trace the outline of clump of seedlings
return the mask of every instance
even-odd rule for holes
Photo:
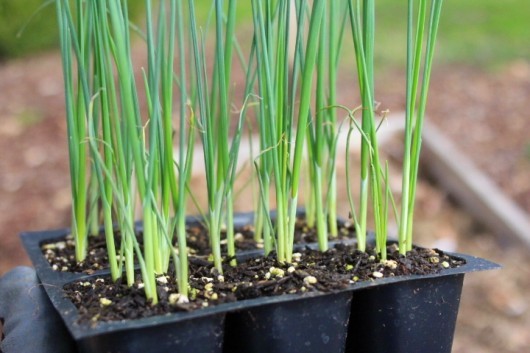
[[[90,234],[98,234],[102,222],[110,277],[72,284],[69,295],[77,305],[91,304],[84,310],[90,320],[111,320],[154,315],[167,311],[189,310],[225,302],[262,296],[338,290],[361,281],[412,273],[415,262],[417,273],[427,273],[462,264],[443,253],[412,248],[412,228],[422,127],[442,0],[408,0],[406,114],[405,145],[401,207],[399,211],[390,191],[388,165],[382,164],[377,138],[374,77],[375,0],[325,1],[251,0],[253,33],[247,52],[235,37],[237,0],[212,0],[205,26],[199,23],[194,0],[145,0],[146,20],[143,32],[128,19],[127,1],[56,0],[61,39],[72,186],[72,234],[77,262],[85,263]],[[263,245],[265,256],[237,262],[234,204],[240,145],[246,121],[258,130],[260,151],[253,161],[257,178],[256,237]],[[337,142],[341,125],[340,113],[348,128],[347,150],[353,134],[361,135],[361,165],[353,167],[347,151],[347,185],[351,215],[357,238],[356,246],[340,245],[329,250],[328,240],[337,238]],[[189,256],[186,221],[193,157],[196,138],[201,142],[208,204],[202,218],[209,235],[210,257]],[[353,40],[361,105],[353,110],[337,103],[337,69],[343,41],[350,34]],[[309,177],[306,216],[307,226],[316,228],[318,250],[296,248],[294,240],[303,174]],[[146,66],[140,70],[133,62],[133,39],[137,32],[145,44]],[[235,59],[240,61],[244,79],[243,97],[239,102],[233,88]],[[398,244],[387,247],[389,213],[392,208],[399,226]],[[359,213],[355,207],[349,176],[356,171],[361,175]],[[370,208],[374,218],[375,248],[366,245]],[[110,318],[110,308],[147,307],[141,314],[119,312]],[[55,252],[58,245],[47,245],[46,251]],[[96,293],[96,300],[87,299],[87,293]],[[225,257],[221,249],[222,239],[226,246]],[[141,228],[134,222],[140,214]],[[214,49],[206,47],[213,39]]]
[[[135,264],[139,263],[145,295],[153,304],[157,304],[156,277],[167,272],[171,261],[174,267],[180,293],[185,299],[188,295],[188,269],[185,224],[187,192],[186,188],[190,175],[195,133],[193,113],[189,106],[187,79],[183,6],[180,1],[161,1],[155,11],[150,0],[146,0],[146,40],[147,67],[140,72],[133,67],[131,47],[131,28],[135,28],[128,18],[127,2],[102,0],[95,2],[75,1],[72,8],[69,1],[56,0],[61,38],[61,50],[63,60],[69,147],[70,151],[74,216],[72,231],[76,246],[76,260],[85,261],[87,244],[86,213],[85,206],[88,199],[93,200],[91,218],[102,213],[109,265],[114,282],[118,280],[124,271],[128,287],[135,285]],[[174,157],[174,116],[176,112],[179,121],[178,138],[179,155]],[[142,214],[142,239],[137,238],[136,214]],[[140,107],[140,91],[137,82],[143,82],[146,107]],[[175,87],[178,88],[179,105],[178,114],[174,106]],[[120,245],[116,247],[115,226],[120,230]],[[88,169],[92,170],[89,187],[84,179]],[[175,61],[175,51],[179,54]]]
[[[388,181],[388,165],[381,164],[377,136],[378,123],[375,118],[374,56],[375,38],[375,1],[350,1],[348,9],[353,38],[358,75],[358,84],[362,102],[362,116],[361,123],[357,125],[353,118],[353,110],[350,114],[351,121],[348,142],[354,129],[359,129],[361,134],[360,191],[360,210],[357,218],[353,201],[350,195],[350,206],[356,230],[359,249],[363,251],[366,247],[367,216],[368,204],[370,199],[374,218],[375,244],[376,250],[382,260],[386,260],[387,237],[389,216],[389,210],[393,208],[398,226],[399,251],[403,255],[412,250],[414,204],[421,146],[421,132],[425,115],[426,105],[434,52],[434,48],[443,0],[426,1],[422,0],[416,3],[412,0],[408,1],[406,60],[406,111],[401,204],[400,215],[394,203]]]

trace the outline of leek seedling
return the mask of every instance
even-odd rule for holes
[[[254,26],[254,44],[256,48],[256,55],[258,78],[258,89],[261,99],[257,115],[260,132],[260,148],[262,152],[259,157],[259,161],[255,161],[260,188],[259,217],[264,220],[263,235],[265,254],[269,253],[272,249],[272,237],[273,227],[270,218],[270,207],[269,198],[273,167],[277,190],[281,187],[280,182],[280,162],[281,158],[280,145],[283,142],[277,141],[277,129],[281,129],[281,120],[276,119],[279,110],[280,118],[285,108],[282,104],[275,104],[276,99],[283,99],[287,80],[284,74],[286,68],[278,62],[278,69],[276,70],[277,94],[275,95],[272,88],[272,71],[271,64],[275,55],[275,50],[278,50],[277,57],[281,57],[285,64],[287,54],[286,45],[288,37],[285,12],[290,10],[285,10],[286,2],[279,2],[277,6],[283,10],[284,16],[280,22],[274,15],[279,16],[282,12],[271,10],[271,2],[265,2],[265,10],[261,2],[253,1],[252,7]],[[277,214],[283,212],[284,204],[277,199]],[[273,37],[272,32],[275,19],[278,23],[278,35]],[[277,224],[282,224],[283,219],[278,219]],[[272,40],[277,37],[277,43]],[[278,228],[283,230],[283,225]]]
[[[361,141],[361,157],[360,208],[359,218],[355,223],[359,249],[364,252],[366,248],[366,239],[368,208],[368,201],[371,194],[374,218],[376,238],[376,250],[380,255],[382,259],[386,259],[386,242],[387,236],[386,232],[388,219],[385,213],[388,208],[385,203],[387,199],[385,193],[388,189],[383,186],[385,180],[381,168],[379,157],[379,147],[377,141],[377,125],[375,121],[374,92],[374,57],[375,7],[374,0],[363,0],[362,5],[360,1],[349,1],[350,24],[352,29],[358,75],[359,87],[362,103],[362,119],[361,130],[363,137]]]
[[[176,268],[179,291],[184,301],[187,297],[188,285],[188,271],[185,223],[186,185],[189,179],[194,141],[193,125],[186,134],[187,106],[182,5],[176,0],[160,3],[155,25],[151,1],[146,0],[148,66],[144,78],[148,116],[145,126],[140,111],[137,87],[131,59],[130,23],[127,14],[127,2],[101,0],[97,2],[76,1],[76,26],[67,0],[56,0],[60,27],[67,108],[71,144],[74,157],[79,155],[79,146],[90,146],[94,176],[102,206],[111,272],[114,281],[121,276],[122,263],[119,259],[114,242],[114,220],[120,228],[122,241],[119,253],[125,264],[128,286],[134,283],[134,263],[137,258],[141,270],[146,296],[155,305],[157,301],[155,276],[167,272],[170,255]],[[172,105],[174,76],[179,78],[181,98],[178,173],[177,180],[173,151]],[[141,203],[144,225],[142,250],[136,238],[134,225],[135,205],[137,198]],[[79,174],[81,159],[72,158],[71,168],[74,181],[83,180]],[[179,43],[180,71],[177,76],[174,71],[174,51],[176,39]],[[77,65],[79,88],[74,91],[72,70]],[[175,225],[177,226],[178,252],[172,245]],[[79,129],[75,124],[85,123]],[[73,188],[74,195],[78,195],[77,189]],[[86,245],[79,241],[81,249]],[[173,219],[172,210],[177,214]]]
[[[125,138],[130,147],[132,157],[134,174],[138,189],[138,194],[142,206],[144,227],[143,232],[143,240],[144,244],[143,255],[145,263],[144,274],[144,286],[147,298],[157,303],[155,275],[155,257],[154,240],[156,229],[154,210],[153,189],[154,174],[153,173],[156,153],[146,154],[147,148],[143,130],[138,101],[137,86],[133,74],[133,69],[131,57],[128,21],[127,15],[120,2],[108,1],[108,8],[110,28],[109,34],[113,41],[113,52],[118,78],[118,84],[119,96],[124,119],[123,123],[126,128]]]
[[[399,228],[399,250],[403,254],[412,249],[412,231],[419,158],[421,147],[421,133],[424,119],[435,44],[443,0],[434,0],[430,2],[430,11],[428,16],[428,0],[419,0],[417,10],[413,0],[408,0],[407,29],[406,107],[405,124],[405,142],[403,160],[401,214]]]
[[[195,140],[195,128],[193,115],[190,120],[190,125],[186,137],[186,106],[188,106],[188,98],[186,90],[186,71],[184,37],[184,19],[182,7],[182,1],[179,1],[176,11],[178,42],[179,66],[180,100],[179,135],[179,151],[178,162],[179,160],[178,188],[174,187],[172,173],[168,170],[168,174],[173,197],[176,214],[176,232],[177,236],[180,262],[179,275],[179,290],[181,294],[187,296],[188,286],[188,267],[186,233],[186,214],[187,186],[190,180]],[[172,151],[172,136],[170,128],[171,113],[170,115],[171,94],[168,94],[166,104],[164,121],[166,125],[164,128],[165,134],[165,141],[167,148],[166,162],[166,167],[173,162]],[[171,87],[171,61],[168,60],[167,73],[163,76],[168,80],[164,82]],[[175,25],[173,22],[171,26],[173,29]],[[189,142],[186,146],[186,140]]]
[[[335,1],[330,1],[327,3],[329,8],[327,20],[328,34],[328,58],[327,62],[328,68],[328,94],[327,103],[328,107],[325,111],[325,128],[326,144],[328,155],[328,161],[326,169],[326,178],[328,181],[327,206],[329,233],[330,237],[334,238],[338,236],[337,219],[337,186],[336,163],[336,143],[338,131],[337,128],[337,110],[335,106],[337,103],[337,74],[345,24],[348,14],[346,10],[347,2]],[[342,21],[337,21],[341,13],[343,14]]]
[[[369,194],[371,195],[376,235],[376,250],[381,258],[386,260],[386,242],[388,223],[389,202],[395,208],[388,184],[388,166],[384,168],[380,165],[374,109],[374,72],[373,57],[375,22],[374,0],[352,1],[348,5],[355,49],[360,92],[362,99],[362,121],[361,158],[360,217],[355,219],[359,250],[365,251],[366,242],[366,225]],[[430,8],[430,15],[427,22],[428,0],[419,0],[417,9],[414,0],[408,0],[407,38],[407,88],[405,132],[405,143],[403,169],[401,211],[401,215],[398,220],[400,253],[404,254],[412,248],[412,228],[415,194],[421,142],[421,130],[424,117],[436,35],[441,11],[442,0],[432,0]],[[422,77],[420,94],[418,103],[418,90],[420,90],[420,71]],[[421,70],[423,58],[423,73]],[[353,204],[350,202],[353,214]]]
[[[89,68],[86,62],[89,38],[88,21],[79,20],[77,28],[72,32],[70,27],[72,26],[71,12],[68,3],[61,1],[56,2],[62,58],[65,96],[70,172],[72,199],[72,233],[76,247],[76,259],[79,263],[85,259],[87,250],[87,217],[86,213],[87,195],[87,187],[86,183],[87,173],[87,149],[84,140],[87,134],[88,108],[90,97],[89,87],[86,79]],[[88,17],[81,1],[76,1],[76,11],[78,19]],[[77,60],[77,84],[74,76],[75,66],[71,48],[75,49]],[[73,87],[77,86],[77,90]]]
[[[286,52],[285,45],[288,41],[288,35],[285,17],[283,17],[283,22],[278,21],[281,12],[272,10],[272,2],[265,2],[265,9],[261,2],[253,1],[252,7],[254,26],[254,34],[253,43],[257,53],[256,57],[258,78],[258,91],[261,98],[259,108],[256,114],[260,131],[260,147],[261,153],[258,159],[254,161],[260,187],[260,195],[258,203],[258,220],[263,223],[263,228],[259,227],[255,230],[263,233],[264,250],[267,255],[273,248],[274,231],[270,216],[271,208],[269,203],[273,166],[278,170],[278,154],[270,153],[271,148],[274,148],[277,133],[276,126],[281,127],[280,122],[275,123],[278,110],[284,109],[283,105],[274,103],[277,97],[282,100],[286,85],[286,77],[281,75],[285,70],[285,66],[278,65],[276,72],[278,95],[274,96],[271,79],[272,71],[271,65],[274,57],[282,57],[284,64]],[[273,37],[274,21],[278,22],[278,35]],[[277,8],[285,9],[286,2],[277,2]],[[283,205],[281,202],[277,208],[282,209]],[[279,52],[275,55],[274,45]],[[273,41],[277,37],[277,44]],[[284,42],[279,41],[284,38]]]
[[[285,211],[284,191],[281,181],[284,174],[280,169],[284,160],[283,155],[283,144],[288,135],[278,136],[277,130],[285,130],[281,120],[282,114],[278,114],[278,110],[285,109],[283,105],[275,102],[278,98],[283,99],[286,85],[286,76],[283,75],[285,66],[281,66],[281,61],[277,61],[278,67],[276,71],[276,83],[277,95],[273,90],[272,76],[273,74],[272,59],[276,50],[285,63],[287,54],[286,45],[288,36],[286,14],[289,10],[286,1],[280,1],[277,6],[283,10],[277,13],[285,15],[278,22],[279,32],[285,34],[276,36],[277,42],[273,41],[268,29],[272,32],[273,19],[269,1],[265,3],[265,16],[263,15],[264,9],[263,3],[257,0],[252,0],[252,7],[257,53],[256,57],[257,63],[259,94],[261,98],[260,110],[257,114],[260,128],[260,146],[262,151],[259,158],[260,164],[255,161],[260,187],[260,194],[262,201],[262,208],[265,212],[266,223],[272,229],[272,223],[270,222],[268,197],[271,177],[271,172],[274,176],[274,181],[276,189],[276,201],[277,215],[276,226],[278,259],[285,257],[285,219],[284,215]],[[270,249],[266,249],[267,254]]]
[[[317,237],[320,250],[327,250],[328,227],[323,196],[323,180],[324,158],[324,148],[327,147],[325,139],[326,138],[324,130],[325,118],[325,85],[326,51],[326,32],[324,27],[320,36],[317,57],[317,72],[315,110],[315,119],[314,124],[311,124],[312,129],[308,129],[308,152],[310,168],[311,171],[310,176],[311,182],[309,183],[311,190],[311,194],[310,198],[314,201],[314,214],[316,222]]]
[[[304,0],[298,5],[296,47],[293,74],[289,83],[289,62],[287,49],[289,36],[288,22],[290,9],[289,2],[284,0],[276,2],[276,35],[268,36],[272,22],[266,22],[274,17],[262,15],[265,7],[266,13],[271,13],[273,2],[253,0],[252,4],[257,52],[256,56],[261,103],[267,107],[265,116],[259,116],[264,145],[260,159],[269,156],[271,165],[271,174],[275,189],[277,214],[275,227],[277,236],[276,244],[277,256],[280,262],[290,262],[292,255],[302,155],[310,113],[312,82],[317,59],[320,32],[324,11],[324,1],[314,0],[311,12],[306,46],[302,56],[302,47],[303,15],[307,5]],[[291,130],[294,125],[295,117],[294,106],[299,97],[300,101],[297,118],[298,124],[294,138]],[[301,85],[299,95],[297,95],[296,82],[298,71],[297,65],[301,65]],[[259,177],[261,189],[265,189],[263,178]],[[258,175],[265,171],[258,171]],[[294,147],[294,152],[290,151]],[[255,163],[259,170],[259,165]],[[262,192],[262,197],[266,194]]]
[[[330,16],[325,16],[326,24],[323,28],[320,36],[317,61],[317,72],[315,110],[315,118],[308,132],[308,152],[311,199],[314,206],[312,216],[315,220],[320,249],[325,250],[327,246],[328,228],[330,237],[338,236],[337,221],[336,196],[336,149],[337,133],[336,100],[337,72],[338,59],[341,48],[343,30],[339,31],[340,20],[339,9],[348,3],[339,1],[327,2],[326,10]],[[345,20],[347,12],[343,10],[342,26]]]
[[[286,260],[290,262],[291,258],[294,233],[294,225],[295,221],[299,187],[300,172],[305,133],[310,113],[311,92],[312,84],[312,76],[315,68],[318,50],[320,32],[322,25],[325,7],[324,1],[315,0],[313,3],[308,31],[307,44],[302,71],[300,94],[300,100],[294,150],[292,169],[292,183],[290,186],[290,210],[288,218],[289,222],[289,228],[288,233],[290,238],[287,245]],[[327,244],[327,240],[322,241],[319,237],[319,246],[321,250],[326,250]],[[299,34],[301,29],[298,28]],[[323,235],[327,238],[327,234]]]
[[[201,140],[202,139],[208,199],[208,211],[207,222],[214,265],[217,270],[222,274],[221,237],[221,230],[225,215],[227,222],[227,237],[228,256],[233,258],[235,254],[235,249],[233,227],[233,186],[235,178],[243,118],[246,109],[242,109],[230,146],[229,143],[229,91],[233,46],[233,35],[235,19],[236,0],[229,0],[227,21],[224,27],[223,0],[214,0],[216,46],[214,56],[214,69],[209,81],[206,69],[206,58],[203,39],[199,38],[195,16],[194,1],[190,0],[188,2],[190,20],[189,24],[197,85],[198,108],[198,117]]]

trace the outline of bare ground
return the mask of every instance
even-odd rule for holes
[[[24,231],[68,226],[70,204],[68,162],[63,105],[60,60],[57,53],[6,63],[0,67],[0,275],[14,266],[29,263],[19,243],[18,234]],[[427,180],[421,179],[419,187],[415,232],[419,244],[452,248],[496,261],[504,266],[502,271],[469,275],[466,279],[454,347],[455,353],[524,353],[530,351],[530,302],[528,294],[530,287],[530,255],[529,251],[493,234],[475,221],[452,201],[448,195]],[[497,73],[485,73],[470,67],[445,67],[434,74],[428,112],[430,119],[456,142],[458,146],[508,194],[530,213],[530,120],[527,115],[530,107],[530,63],[516,62]],[[390,74],[379,83],[378,100],[382,102],[382,107],[397,111],[403,110],[402,77]],[[347,200],[342,195],[339,201],[342,207],[347,207]],[[248,208],[243,201],[240,208]],[[193,185],[201,185],[197,179]]]

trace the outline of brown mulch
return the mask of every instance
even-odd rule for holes
[[[43,56],[5,63],[0,66],[0,209],[0,275],[19,264],[29,264],[17,236],[22,231],[65,227],[69,224],[70,197],[60,63],[58,54],[52,53]],[[425,180],[420,180],[415,230],[417,242],[422,245],[456,250],[484,257],[500,263],[505,267],[501,271],[468,275],[464,290],[453,353],[527,353],[530,346],[530,300],[527,293],[530,289],[530,255],[528,250],[517,246],[483,228],[453,203],[444,192]],[[428,109],[429,119],[453,139],[498,185],[530,213],[530,160],[528,151],[530,124],[527,114],[530,109],[530,62],[513,62],[497,72],[485,73],[471,67],[456,67],[438,68],[434,74]],[[378,84],[378,100],[395,112],[403,110],[403,84],[401,76],[390,73]],[[339,203],[347,211],[345,191],[341,189]],[[201,185],[201,180],[192,180],[192,187]],[[240,208],[249,210],[248,201]]]
[[[427,109],[428,119],[433,122],[457,144],[459,150],[463,151],[510,196],[530,215],[530,121],[528,114],[530,103],[530,61],[516,61],[495,72],[486,73],[470,67],[450,67],[434,70]],[[387,108],[395,112],[404,111],[403,78],[395,73],[384,77],[379,85],[380,92],[377,96],[383,110]]]

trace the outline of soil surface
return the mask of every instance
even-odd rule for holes
[[[70,193],[60,58],[56,52],[42,56],[0,64],[0,206],[0,275],[17,265],[30,265],[17,237],[20,232],[65,227],[70,223]],[[527,353],[530,349],[530,252],[507,239],[497,236],[477,223],[442,190],[424,178],[419,183],[415,228],[416,242],[421,245],[466,253],[487,258],[505,266],[501,271],[467,275],[462,300],[453,353]],[[458,146],[508,194],[530,213],[530,159],[529,155],[530,123],[528,116],[530,109],[530,62],[513,62],[497,72],[484,72],[472,67],[437,67],[433,75],[428,108],[428,118],[453,140]],[[400,74],[389,72],[378,81],[377,96],[383,107],[399,113],[404,107],[403,80]],[[343,217],[349,212],[344,185],[339,185],[339,208]],[[349,107],[357,104],[348,97],[355,85],[346,82],[340,91]],[[190,185],[197,191],[199,200],[204,200],[202,177],[195,176]],[[245,194],[239,199],[238,210],[248,211],[254,199]],[[399,187],[399,179],[393,182]]]
[[[87,255],[86,259],[80,263],[75,260],[75,242],[71,234],[63,238],[44,242],[41,246],[42,253],[55,271],[66,272],[82,272],[90,275],[96,271],[109,268],[109,261],[106,249],[107,245],[104,233],[88,237]],[[192,255],[205,256],[211,254],[208,232],[204,225],[192,223],[186,226],[187,236],[188,254]],[[254,237],[254,229],[252,225],[237,227],[234,231],[234,236],[236,252],[242,251],[263,249],[263,241],[257,241]],[[295,226],[295,244],[299,245],[317,242],[317,230],[313,227],[308,227],[304,219],[299,219]],[[349,227],[349,223],[338,222],[339,234],[333,240],[353,239],[355,235],[354,227]],[[226,231],[221,231],[221,253],[225,255],[228,253],[227,246],[227,236]],[[121,235],[118,230],[114,235],[116,248],[119,254],[121,241]],[[142,233],[137,234],[137,240],[141,249],[143,241]]]
[[[178,294],[174,274],[157,277],[157,291],[160,303],[152,305],[146,299],[141,278],[137,278],[136,283],[129,287],[122,282],[115,283],[109,278],[97,278],[65,285],[66,296],[72,300],[80,312],[79,322],[97,326],[97,322],[139,318],[179,311],[189,311],[209,306],[233,301],[288,294],[300,294],[317,291],[328,292],[341,290],[362,281],[376,281],[381,278],[416,274],[421,275],[437,273],[447,268],[460,266],[466,263],[458,258],[452,258],[440,251],[428,249],[414,249],[405,256],[399,254],[396,246],[388,246],[388,260],[382,263],[375,255],[374,251],[361,252],[350,246],[339,245],[323,253],[309,249],[294,253],[292,263],[279,263],[274,256],[252,258],[233,267],[225,264],[222,276],[209,262],[196,258],[190,260],[190,300],[185,300]]]

